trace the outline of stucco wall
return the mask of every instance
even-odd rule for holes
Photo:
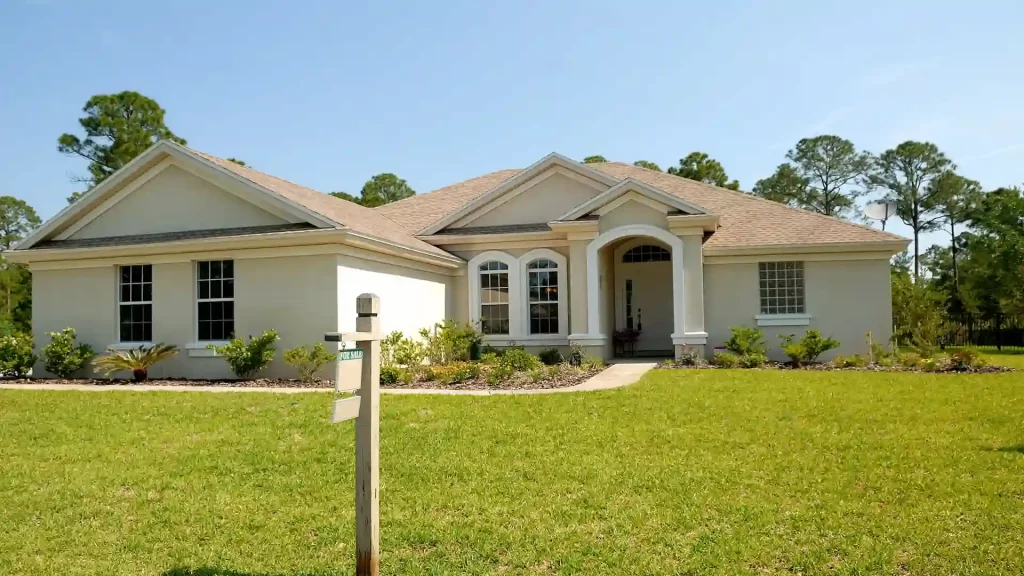
[[[409,336],[416,336],[420,328],[426,328],[455,314],[450,303],[456,278],[387,263],[377,262],[349,256],[338,256],[337,266],[338,276],[337,284],[339,304],[338,309],[338,321],[342,331],[355,331],[356,299],[360,293],[372,292],[378,295],[381,301],[380,319],[381,331],[385,334],[398,330]],[[457,280],[465,281],[463,276]]]
[[[282,350],[296,346],[321,342],[325,332],[338,331],[337,280],[337,261],[334,255],[294,257],[235,259],[235,306],[236,334],[241,337],[258,334],[267,329],[275,329],[281,337],[276,360],[260,375],[271,377],[293,377],[295,372],[281,361]],[[53,271],[35,271],[33,284],[34,308],[33,328],[38,349],[50,341],[43,334],[69,326],[75,327],[81,340],[100,352],[117,341],[116,266]],[[153,341],[177,345],[181,350],[176,358],[156,365],[151,372],[152,377],[220,378],[231,376],[224,358],[191,356],[185,346],[196,341],[194,286],[194,263],[153,264]],[[328,368],[321,376],[328,377],[334,372]],[[37,368],[43,375],[41,364]]]
[[[554,174],[488,212],[486,206],[458,225],[471,227],[536,223],[545,223],[556,219],[599,194],[602,190],[560,174]]]
[[[806,312],[812,316],[809,326],[763,326],[771,359],[785,360],[780,350],[778,334],[802,334],[808,328],[817,328],[825,336],[832,336],[840,341],[841,347],[822,358],[827,358],[837,354],[866,354],[865,334],[870,330],[876,341],[887,342],[891,335],[891,298],[888,260],[805,262]],[[713,346],[721,346],[729,336],[731,326],[756,326],[755,316],[759,313],[758,269],[756,263],[707,265],[704,269],[705,301],[705,323],[708,334],[708,353]]]
[[[634,200],[629,200],[606,214],[602,215],[600,219],[600,233],[625,225],[645,224],[666,229],[668,228],[667,218],[665,214],[642,203]]]
[[[73,235],[72,238],[89,238],[223,228],[281,224],[283,220],[224,190],[175,166],[170,166],[132,192]]]

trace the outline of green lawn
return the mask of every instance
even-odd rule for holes
[[[384,397],[382,423],[382,572],[405,575],[478,574],[1024,574],[1024,378],[1020,373],[973,376],[845,372],[739,371],[657,371],[632,387],[599,393],[506,397]],[[0,574],[64,575],[277,576],[351,574],[353,561],[353,424],[328,425],[329,395],[0,391]]]
[[[999,352],[994,349],[990,350],[983,350],[982,353],[988,362],[995,365],[1000,365],[1018,369],[1024,370],[1024,353],[1016,352]]]

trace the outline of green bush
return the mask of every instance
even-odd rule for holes
[[[239,338],[235,338],[225,345],[221,346],[210,344],[206,346],[225,358],[233,373],[239,378],[249,378],[267,366],[274,358],[276,351],[274,344],[280,338],[275,330],[267,330],[257,337],[249,336],[248,343]]]
[[[26,333],[16,333],[0,337],[0,375],[7,377],[22,377],[27,376],[38,359],[33,350],[34,346],[32,336]]]
[[[736,368],[739,364],[740,357],[736,354],[731,352],[721,352],[713,356],[711,362],[714,366],[722,368]]]
[[[751,353],[739,357],[739,365],[744,368],[759,368],[765,365],[768,360],[767,356],[763,354]]]
[[[897,355],[896,360],[897,364],[902,367],[915,370],[921,368],[923,361],[921,355],[913,352],[905,352]]]
[[[782,350],[792,361],[794,365],[798,367],[804,363],[815,362],[824,352],[840,347],[840,342],[832,338],[822,338],[820,331],[813,329],[808,329],[799,341],[794,341],[795,335],[779,335],[782,340]]]
[[[393,365],[384,365],[382,364],[380,368],[380,384],[385,385],[393,385],[398,383],[401,379],[401,375],[402,369]]]
[[[565,361],[565,360],[561,352],[556,348],[551,348],[542,351],[538,356],[541,362],[547,366],[551,366],[559,364]]]
[[[486,376],[487,383],[491,386],[496,386],[504,382],[509,380],[515,376],[516,372],[510,368],[499,364],[488,372]]]
[[[298,371],[300,381],[308,383],[314,381],[314,374],[328,364],[337,361],[338,354],[328,352],[322,343],[318,343],[311,347],[303,346],[290,349],[285,352],[283,358],[286,363]]]
[[[435,324],[431,329],[425,328],[420,330],[420,334],[425,345],[425,355],[433,365],[442,365],[458,361],[466,361],[470,359],[472,349],[478,348],[481,341],[481,336],[471,324],[460,324],[452,319],[447,319],[442,322]]]
[[[381,340],[380,345],[381,350],[380,363],[382,371],[384,367],[391,367],[396,365],[395,354],[396,349],[404,336],[401,331],[393,331]]]
[[[148,369],[160,361],[170,358],[178,354],[177,346],[158,343],[147,348],[143,345],[139,345],[136,349],[127,350],[109,351],[107,355],[94,359],[93,364],[97,371],[108,376],[113,373],[121,371],[131,372],[135,381],[139,383],[148,379]]]
[[[868,365],[868,359],[860,355],[852,355],[850,356],[836,356],[832,361],[834,366],[838,368],[846,368],[863,367]]]
[[[694,349],[684,350],[676,362],[677,365],[682,366],[697,367],[706,365],[707,361],[702,357],[698,351]]]
[[[940,372],[942,369],[942,367],[938,360],[931,358],[927,358],[922,361],[921,366],[922,371],[927,372]]]
[[[730,328],[732,335],[726,340],[725,345],[728,351],[740,356],[751,355],[766,355],[766,349],[763,332],[758,329],[741,326]]]
[[[960,372],[983,367],[988,364],[980,355],[977,351],[969,348],[964,348],[953,351],[949,356],[949,369]]]
[[[51,332],[47,334],[52,341],[43,348],[44,366],[47,371],[62,378],[69,378],[83,367],[90,358],[96,354],[88,344],[76,344],[76,331],[69,326],[58,332]]]
[[[866,334],[866,342],[869,352],[869,363],[883,365],[883,362],[888,360],[887,365],[892,366],[892,360],[893,352],[887,349],[880,343],[874,340],[871,332],[869,330]]]
[[[515,372],[524,372],[532,370],[540,366],[542,362],[538,358],[519,348],[507,349],[504,355],[501,356],[498,361],[499,366],[506,368]]]
[[[553,365],[545,365],[531,370],[528,374],[531,382],[536,383],[548,381],[554,379],[559,375],[561,368],[557,363]]]
[[[602,359],[595,357],[585,356],[581,362],[580,367],[589,371],[605,369],[606,363]]]
[[[481,375],[481,369],[479,363],[464,361],[460,361],[443,365],[431,366],[428,370],[429,379],[444,384],[455,384],[475,379]]]
[[[489,366],[497,365],[500,357],[497,353],[491,352],[483,352],[480,359],[481,364]]]

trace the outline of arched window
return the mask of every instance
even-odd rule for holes
[[[480,329],[483,334],[510,334],[509,292],[509,268],[507,264],[497,261],[489,261],[479,265],[480,309]]]
[[[544,334],[551,335],[560,333],[559,318],[559,264],[550,259],[542,258],[528,262],[527,269],[528,302],[529,318],[529,334]]]
[[[647,244],[634,247],[623,254],[622,263],[635,263],[654,262],[671,261],[671,253],[666,249],[656,245],[650,245]]]

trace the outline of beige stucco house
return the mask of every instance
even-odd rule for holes
[[[636,353],[668,356],[692,347],[708,355],[728,337],[730,325],[761,326],[774,347],[777,335],[815,328],[842,341],[841,353],[864,352],[866,331],[883,342],[891,333],[889,258],[909,244],[901,237],[728,190],[621,163],[583,164],[553,153],[524,169],[499,171],[375,209],[365,208],[249,168],[168,142],[160,142],[58,214],[7,254],[11,261],[28,263],[33,273],[34,332],[40,345],[44,334],[70,325],[97,350],[160,342],[178,345],[184,353],[154,369],[153,376],[226,377],[227,366],[205,344],[275,328],[281,335],[280,349],[322,341],[324,332],[353,330],[357,294],[371,291],[381,296],[383,330],[410,333],[448,317],[477,324],[491,345],[514,343],[536,349],[580,344],[601,357],[613,357],[615,330],[637,329]],[[272,377],[292,374],[279,358],[267,371]]]

